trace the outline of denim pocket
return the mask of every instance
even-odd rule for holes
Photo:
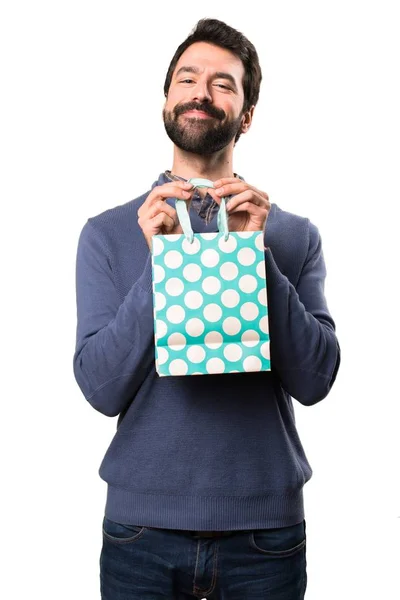
[[[134,525],[117,523],[105,517],[104,516],[102,528],[103,534],[105,538],[115,543],[122,544],[130,543],[140,538],[146,529],[146,527]]]
[[[268,556],[277,558],[290,557],[305,548],[306,542],[305,525],[305,521],[289,527],[269,529],[255,530],[250,533],[249,540],[251,547],[258,552]]]

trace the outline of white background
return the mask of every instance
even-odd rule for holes
[[[1,526],[3,557],[0,595],[7,600],[26,598],[94,600],[99,598],[98,565],[106,485],[96,473],[116,428],[116,421],[95,412],[85,400],[73,378],[72,362],[75,340],[75,257],[79,233],[87,218],[143,194],[163,170],[172,166],[172,146],[164,131],[161,117],[164,76],[175,50],[201,17],[217,17],[243,32],[257,47],[263,71],[261,94],[251,131],[241,138],[235,150],[234,169],[253,184],[265,190],[280,207],[310,218],[321,232],[328,271],[326,294],[342,348],[342,366],[329,398],[309,409],[296,404],[299,432],[315,474],[305,489],[308,542],[308,600],[398,599],[400,507],[398,477],[399,465],[398,236],[399,172],[399,23],[395,11],[396,2],[310,2],[267,1],[261,4],[220,1],[152,3],[72,1],[3,2],[0,17],[1,92],[2,322],[2,463]]]

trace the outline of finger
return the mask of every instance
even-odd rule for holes
[[[143,220],[149,220],[153,218],[161,212],[168,214],[172,219],[176,219],[177,215],[176,210],[164,201],[162,200],[158,200],[148,208],[148,210],[139,217]]]
[[[252,202],[246,201],[231,209],[228,209],[229,215],[239,212],[246,212],[253,215],[257,215],[263,218],[267,216],[269,212],[266,208],[256,205]]]
[[[227,211],[230,213],[239,205],[245,202],[251,201],[255,205],[259,206],[269,211],[270,209],[270,204],[268,200],[263,196],[257,194],[252,190],[247,190],[233,197],[228,199],[226,205]],[[216,195],[216,191],[212,189],[208,189],[208,192],[219,206],[221,203],[221,198]],[[240,208],[241,212],[246,209]]]
[[[218,196],[213,188],[207,188],[207,193],[212,197],[215,202],[219,205],[221,204],[221,197]]]
[[[193,191],[193,185],[186,182],[174,182],[170,182],[161,186],[157,186],[150,192],[145,201],[139,209],[138,212],[138,216],[140,216],[147,211],[149,207],[159,200],[163,201],[168,198],[177,198],[187,200],[191,198]]]
[[[236,208],[244,203],[249,202],[256,206],[260,207],[261,209],[268,210],[270,209],[270,205],[269,201],[262,196],[258,194],[252,190],[247,190],[230,198],[227,204],[227,208],[228,212],[232,212]]]
[[[159,213],[153,218],[149,220],[144,224],[143,229],[145,236],[149,236],[158,234],[163,228],[167,231],[172,230],[175,226],[175,222],[170,216],[165,213]]]
[[[250,189],[262,196],[267,200],[269,200],[269,197],[267,193],[257,188],[238,178],[224,178],[214,182],[215,189],[219,196],[227,196],[240,193],[246,189]]]
[[[230,177],[228,178],[221,178],[213,182],[215,188],[217,188],[221,186],[229,183],[242,182],[244,181],[237,177]]]
[[[141,227],[144,232],[150,225],[151,227],[151,222],[159,215],[164,214],[168,216],[176,223],[178,219],[176,212],[174,209],[164,202],[158,201],[156,205],[151,206],[148,211],[139,216],[138,221],[139,226]]]
[[[238,194],[246,190],[251,190],[261,195],[261,192],[256,188],[242,181],[237,181],[230,183],[226,183],[222,186],[215,188],[215,190],[218,196],[228,196]]]
[[[183,199],[187,200],[191,198],[192,194],[186,187],[186,189],[179,185],[172,185],[168,187],[162,186],[156,188],[150,193],[143,206],[145,205],[149,206],[160,200],[164,201],[168,198],[176,198]]]

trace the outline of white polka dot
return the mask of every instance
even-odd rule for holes
[[[190,282],[194,282],[198,281],[201,277],[202,275],[202,271],[199,265],[197,265],[193,263],[191,263],[184,267],[183,271],[183,275],[186,280]]]
[[[186,324],[185,329],[188,334],[189,335],[193,337],[197,337],[201,335],[204,331],[204,324],[200,319],[196,318],[193,318],[188,320]]]
[[[209,374],[214,374],[223,373],[225,369],[225,364],[221,359],[217,358],[212,358],[207,361],[206,365],[206,369]]]
[[[226,240],[222,236],[218,243],[219,249],[224,252],[227,253],[233,252],[236,248],[237,246],[237,242],[235,238],[231,235],[229,235],[228,240],[224,241]]]
[[[210,304],[208,304],[204,309],[203,314],[205,319],[210,322],[215,322],[219,321],[222,315],[222,311],[219,305],[214,303]]]
[[[264,260],[257,264],[256,271],[258,276],[264,279],[265,279],[266,275],[265,262]]]
[[[238,268],[236,264],[232,262],[227,262],[222,265],[220,269],[220,273],[221,277],[225,280],[230,281],[236,278],[238,274]]]
[[[239,371],[237,370],[231,370],[227,373],[239,373]]]
[[[258,333],[254,330],[246,330],[242,335],[241,340],[243,344],[247,347],[252,347],[256,346],[259,342],[260,341],[260,337]]]
[[[198,309],[203,303],[203,297],[201,293],[197,291],[190,291],[185,295],[184,299],[185,305],[189,308],[194,309]]]
[[[176,277],[168,279],[168,280],[165,285],[165,288],[167,293],[172,296],[177,296],[181,294],[184,290],[184,284],[182,280]]]
[[[255,232],[251,231],[247,231],[245,232],[236,232],[236,235],[240,238],[244,239],[248,239],[253,236]]]
[[[203,375],[203,373],[201,372],[193,372],[192,375]]]
[[[255,244],[258,250],[263,251],[263,253],[265,249],[264,244],[264,236],[261,232],[261,234],[257,235],[255,239]]]
[[[254,276],[250,275],[245,275],[240,278],[239,283],[239,288],[245,293],[253,293],[257,288],[257,284],[258,286],[257,280]]]
[[[169,371],[171,375],[179,376],[180,375],[186,375],[186,374],[188,370],[188,366],[186,362],[184,360],[180,359],[176,359],[172,361],[171,362],[169,366]]]
[[[229,317],[224,320],[224,321],[222,325],[223,331],[229,335],[235,335],[240,331],[242,326],[240,320],[235,317]]]
[[[164,259],[165,264],[171,269],[175,269],[180,267],[182,265],[183,259],[182,254],[179,252],[175,250],[170,250],[165,254]]]
[[[166,315],[169,322],[176,324],[180,323],[184,320],[185,316],[185,312],[183,308],[178,305],[174,305],[169,308],[168,309]]]
[[[202,288],[205,293],[210,294],[214,294],[218,293],[221,287],[221,283],[220,283],[219,279],[213,276],[208,276],[210,277],[206,277],[202,283]]]
[[[204,233],[200,234],[200,237],[205,240],[212,240],[216,238],[219,234],[218,232],[207,232],[209,233]]]
[[[257,305],[255,303],[251,302],[247,302],[242,305],[240,309],[240,313],[243,319],[249,321],[254,320],[259,314],[259,309]]]
[[[159,311],[163,310],[166,305],[166,298],[162,293],[158,292],[156,292],[154,296],[155,298],[155,306],[157,311]]]
[[[270,359],[270,346],[269,342],[265,342],[267,343],[262,344],[260,348],[260,351],[262,356],[267,359]]]
[[[201,246],[198,238],[194,238],[192,243],[191,243],[185,238],[182,244],[182,248],[185,254],[189,254],[190,255],[195,254],[199,251]]]
[[[203,347],[201,346],[192,346],[188,349],[187,354],[187,358],[193,363],[199,363],[203,361],[205,359],[206,353]]]
[[[182,236],[183,238],[183,234],[169,234],[165,236],[164,237],[165,240],[170,242],[174,242],[178,241]]]
[[[257,297],[260,304],[264,306],[267,306],[267,297],[266,288],[262,288],[259,292]]]
[[[201,255],[201,261],[204,266],[209,267],[214,267],[218,264],[219,260],[219,255],[216,250],[213,249],[209,249],[204,251]]]
[[[244,266],[248,266],[252,265],[255,261],[256,259],[256,255],[253,249],[251,248],[243,248],[238,252],[237,256],[239,263],[243,265]]]
[[[229,308],[233,308],[238,305],[240,300],[240,296],[237,291],[232,289],[227,289],[229,290],[224,291],[221,296],[221,300],[223,305]]]
[[[216,331],[212,331],[207,334],[204,341],[205,345],[210,349],[216,349],[220,348],[223,342],[223,338],[221,334],[220,333]]]
[[[256,356],[249,356],[244,359],[243,364],[244,370],[247,372],[261,371],[262,365],[261,360]]]
[[[171,350],[179,351],[186,347],[186,339],[183,334],[177,333],[173,333],[173,334],[169,336],[167,341],[168,345]]]
[[[227,344],[225,347],[223,352],[226,359],[232,362],[234,362],[241,359],[243,352],[241,347],[237,344]]]
[[[162,240],[157,236],[153,236],[152,241],[152,247],[153,255],[156,256],[160,255],[163,252],[164,248],[164,244]]]
[[[154,283],[159,283],[163,281],[165,277],[165,271],[162,266],[158,265],[155,265],[153,271],[153,279]]]
[[[269,331],[269,327],[268,318],[269,317],[265,316],[261,318],[259,322],[259,326],[260,330],[264,333],[268,333]]]
[[[158,364],[161,365],[165,364],[168,360],[169,356],[168,351],[163,347],[159,347],[158,349],[157,347],[158,360]]]
[[[157,319],[156,322],[156,330],[157,338],[161,338],[165,336],[167,333],[168,329],[167,324],[163,321],[159,319]]]

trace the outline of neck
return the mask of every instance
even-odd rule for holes
[[[215,181],[223,177],[233,177],[233,146],[225,148],[220,151],[208,156],[198,155],[184,151],[174,145],[174,152],[172,169],[172,173],[186,179],[195,178],[203,178]]]

